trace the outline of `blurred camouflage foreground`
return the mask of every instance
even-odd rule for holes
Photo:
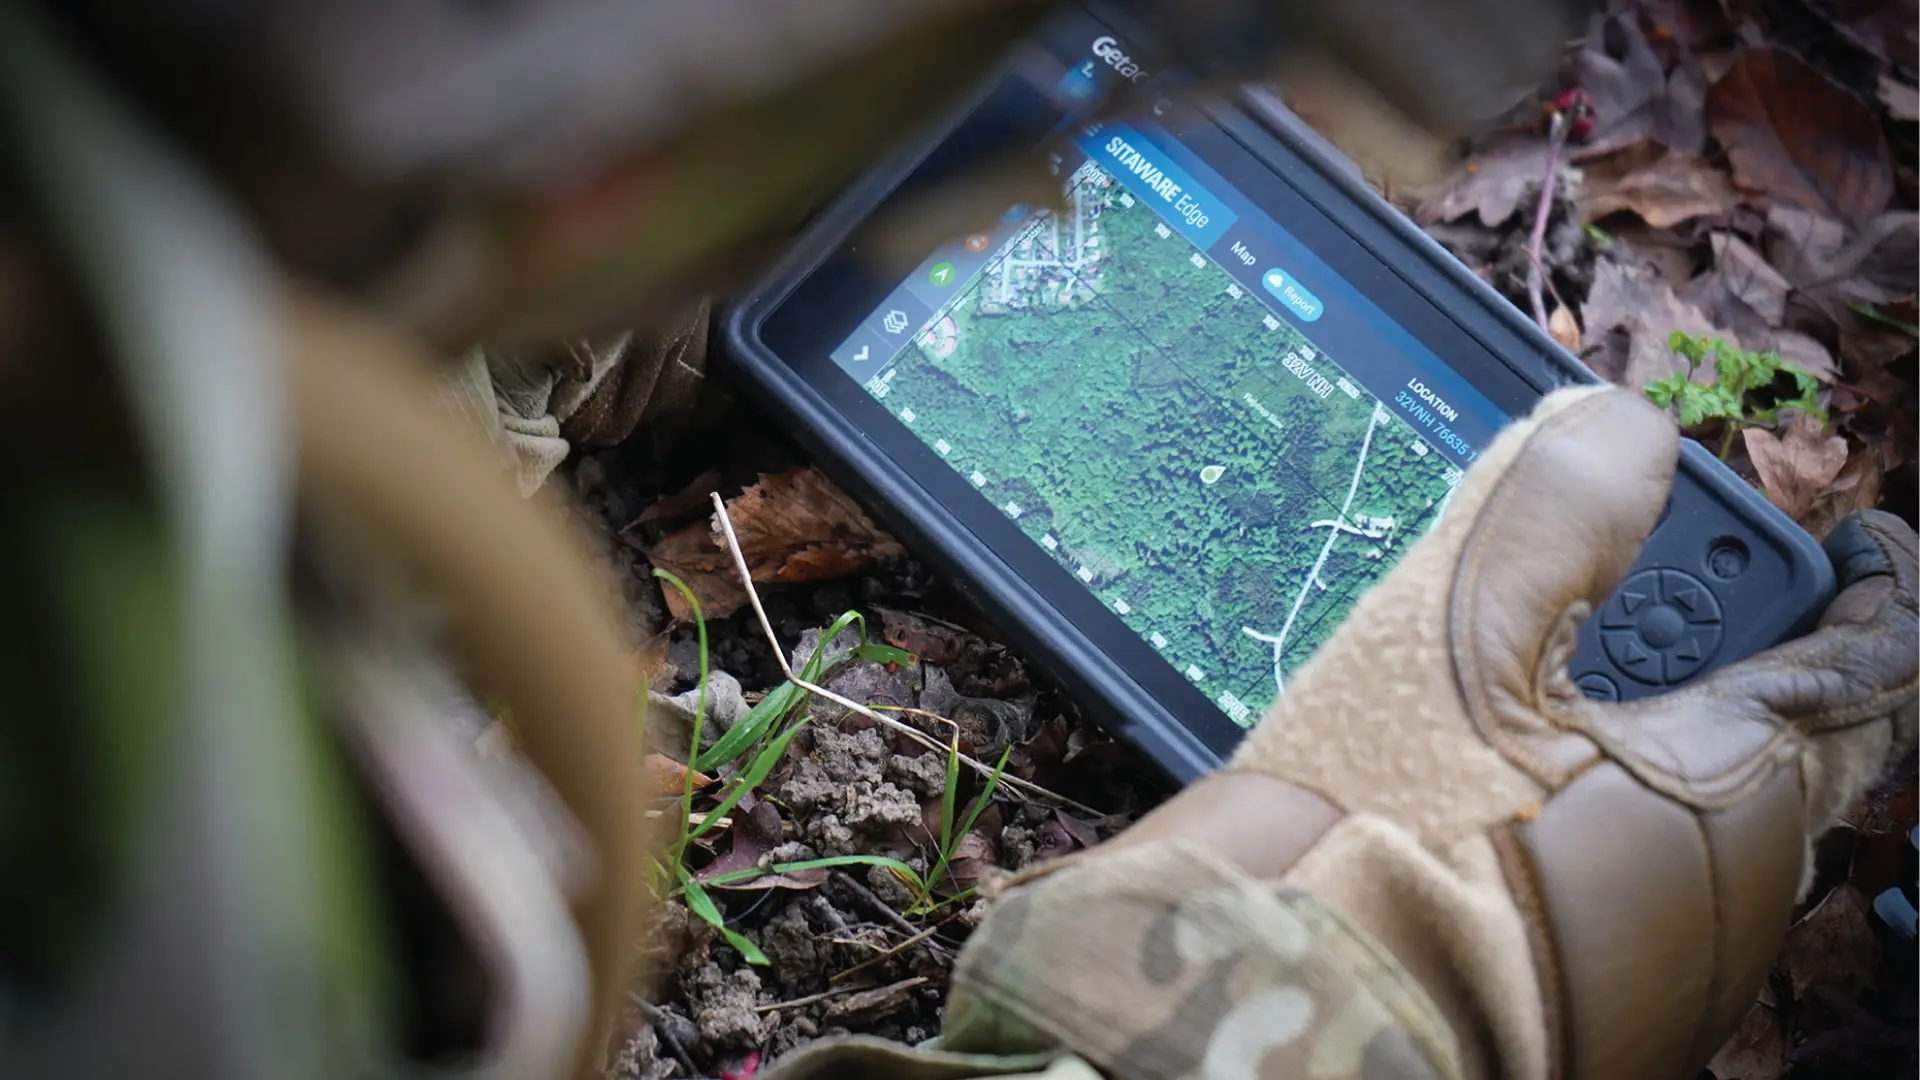
[[[666,358],[700,302],[775,248],[812,206],[972,83],[1048,5],[1011,2],[497,0],[469,3],[81,0],[0,10],[0,118],[7,196],[0,220],[0,421],[7,520],[0,655],[10,693],[0,734],[0,1075],[339,1076],[403,1071],[545,1077],[592,1068],[644,914],[638,729],[610,594],[544,504],[519,500],[483,438],[442,408],[428,371],[482,348],[528,356],[627,333]],[[1174,59],[1220,82],[1277,73],[1332,116],[1354,100],[1384,140],[1443,137],[1496,112],[1550,63],[1571,19],[1561,4],[1134,0],[1118,13],[1156,31]],[[467,751],[483,700],[511,718],[529,765],[477,760]],[[602,400],[606,440],[659,413],[651,381]]]

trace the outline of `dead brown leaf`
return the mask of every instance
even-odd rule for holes
[[[1920,87],[1903,82],[1886,73],[1879,76],[1878,95],[1887,108],[1890,116],[1896,121],[1913,122],[1920,119]]]
[[[1794,331],[1782,331],[1774,334],[1771,347],[1786,363],[1812,376],[1824,384],[1832,384],[1840,374],[1830,351],[1818,341],[1807,335]]]
[[[684,790],[685,779],[689,770],[680,762],[657,752],[649,752],[644,760],[647,792],[654,795],[669,796],[681,794]],[[699,789],[713,782],[711,778],[695,770],[692,774],[694,786]]]
[[[733,812],[733,822],[727,831],[728,850],[695,876],[704,881],[723,874],[757,868],[766,856],[784,841],[782,817],[772,803],[749,794],[742,799]],[[825,883],[830,871],[820,868],[776,874],[772,873],[724,884],[710,884],[713,888],[737,890],[810,889]]]
[[[1787,296],[1791,288],[1789,282],[1755,250],[1740,238],[1730,233],[1716,232],[1710,238],[1715,260],[1715,271],[1731,294],[1746,304],[1770,326],[1778,327],[1784,318]]]
[[[970,640],[978,640],[963,628],[928,616],[884,608],[876,608],[882,620],[882,637],[889,644],[913,654],[927,663],[942,667],[960,658]]]
[[[1596,184],[1593,193],[1581,200],[1583,212],[1590,221],[1621,210],[1634,213],[1655,228],[1668,228],[1695,217],[1727,213],[1739,202],[1739,195],[1724,173],[1695,155],[1670,151],[1653,163],[1632,170],[1611,183]]]
[[[903,555],[904,549],[893,537],[876,527],[854,500],[811,466],[766,476],[728,504],[729,514],[752,579],[756,582],[791,583],[820,580],[853,573],[874,558]]]
[[[1542,138],[1530,136],[1514,136],[1494,142],[1469,156],[1437,190],[1423,201],[1417,216],[1422,223],[1451,222],[1471,213],[1477,213],[1482,224],[1495,229],[1513,216],[1526,193],[1543,181],[1548,147]]]
[[[1887,211],[1851,233],[1845,226],[1822,215],[1797,208],[1776,206],[1769,211],[1765,243],[1769,259],[1793,285],[1821,297],[1878,304],[1894,303],[1914,296],[1916,264],[1920,259],[1920,217],[1908,211]]]
[[[1786,1068],[1788,1047],[1787,1033],[1779,1015],[1766,1005],[1756,1002],[1743,1017],[1734,1033],[1709,1062],[1707,1068],[1716,1080],[1779,1080]]]
[[[1596,265],[1595,279],[1582,313],[1585,318],[1583,355],[1600,374],[1621,385],[1638,390],[1652,380],[1685,370],[1685,363],[1667,344],[1676,329],[1693,335],[1735,337],[1714,325],[1697,306],[1679,297],[1671,287],[1642,269],[1604,260]],[[1695,376],[1703,382],[1712,379],[1711,369],[1704,367]],[[1616,334],[1625,340],[1611,340]]]
[[[1595,113],[1593,137],[1570,153],[1575,161],[1609,154],[1648,138],[1683,154],[1697,154],[1704,148],[1705,132],[1702,116],[1706,89],[1704,75],[1690,55],[1682,55],[1671,74],[1649,44],[1636,13],[1630,12],[1607,18],[1594,18],[1584,46],[1574,59],[1576,82],[1591,96]]]
[[[710,511],[709,494],[721,485],[721,475],[718,469],[708,469],[675,493],[657,499],[622,531],[629,531],[641,524],[654,521],[671,521],[696,516],[705,517]]]
[[[1842,1002],[1852,1004],[1863,991],[1876,983],[1881,948],[1871,925],[1867,898],[1851,884],[1838,885],[1818,905],[1789,930],[1778,964],[1787,978],[1795,1001],[1804,1000],[1810,987],[1817,986]]]
[[[1562,347],[1577,355],[1581,348],[1581,331],[1575,316],[1570,308],[1563,306],[1555,309],[1548,319],[1548,332]]]
[[[1853,453],[1828,487],[1816,500],[1799,522],[1816,538],[1823,539],[1844,518],[1854,513],[1877,507],[1881,498],[1884,472],[1880,453],[1870,449],[1862,449]]]
[[[1823,425],[1806,417],[1796,417],[1786,428],[1784,438],[1762,428],[1748,428],[1743,432],[1746,448],[1769,500],[1797,522],[1810,512],[1816,501],[1831,485],[1848,460],[1845,438],[1825,435]]]
[[[900,555],[905,551],[896,540],[873,524],[856,503],[815,468],[809,466],[767,476],[726,504],[752,580],[757,583],[794,583],[827,579],[857,572],[874,558]],[[705,618],[722,618],[737,610],[748,601],[730,553],[712,520],[702,520],[665,537],[647,553],[653,565],[681,577],[698,599]],[[691,612],[676,588],[663,591],[671,613],[685,619]]]
[[[1707,119],[1712,132],[1726,150],[1737,184],[1780,201],[1858,224],[1871,219],[1885,208],[1893,190],[1892,159],[1874,111],[1851,93],[1790,54],[1775,48],[1750,48],[1707,93]]]
[[[748,595],[740,584],[730,556],[716,539],[709,521],[701,520],[668,535],[646,553],[653,567],[672,573],[683,580],[698,601],[703,617],[710,619],[724,618],[746,604]],[[671,613],[678,619],[690,618],[692,611],[679,590],[663,583],[662,594]]]

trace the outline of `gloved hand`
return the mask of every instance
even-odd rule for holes
[[[1460,1070],[1470,1077],[1690,1080],[1752,1003],[1778,949],[1807,872],[1809,843],[1873,781],[1914,732],[1916,664],[1915,537],[1899,520],[1876,512],[1847,520],[1827,542],[1842,588],[1815,632],[1653,700],[1608,705],[1584,698],[1566,669],[1578,627],[1621,581],[1666,502],[1679,444],[1671,420],[1625,391],[1577,389],[1556,393],[1494,444],[1463,480],[1444,519],[1359,603],[1223,771],[1196,783],[1090,859],[1156,840],[1193,840],[1257,877],[1302,890],[1365,930],[1419,982],[1457,1038]]]

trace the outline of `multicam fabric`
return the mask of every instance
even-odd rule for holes
[[[961,1075],[1039,1075],[1032,1063],[1052,1055],[1068,1077],[1087,1065],[1116,1080],[1459,1080],[1462,1074],[1455,1042],[1429,998],[1389,957],[1359,931],[1306,894],[1250,878],[1196,846],[1150,844],[1052,868],[1009,889],[961,956],[938,1052],[898,1052],[886,1070],[833,1068],[855,1061],[824,1045],[773,1071],[770,1080],[820,1076],[884,1075],[923,1080]],[[950,1063],[957,1054],[984,1065],[999,1058],[1011,1068],[955,1073]]]

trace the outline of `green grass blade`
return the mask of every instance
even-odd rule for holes
[[[748,868],[701,879],[703,884],[713,886],[727,885],[750,880],[771,874],[862,865],[885,867],[919,890],[924,885],[920,875],[904,862],[887,856],[864,854],[853,854],[774,864],[767,868]]]
[[[959,843],[975,825],[997,789],[1011,755],[1011,745],[1004,750],[981,793],[975,798],[964,822],[953,828],[953,805],[959,768],[958,755],[958,737],[956,732],[950,751],[947,788],[943,798],[942,835],[938,861],[930,870],[925,880],[926,886],[913,910],[923,915],[940,907],[932,902],[932,891],[944,877]]]
[[[653,572],[656,577],[666,581],[680,592],[693,614],[697,632],[700,681],[686,759],[688,766],[683,772],[683,791],[680,803],[679,823],[670,857],[677,870],[687,837],[687,828],[690,821],[694,783],[693,777],[700,753],[709,683],[709,654],[707,630],[701,606],[690,588],[675,574],[656,567]],[[643,687],[640,696],[643,709],[646,701],[647,688]]]
[[[885,664],[910,665],[915,659],[913,654],[905,650],[884,643],[868,642],[857,647],[854,652],[860,659]]]
[[[995,792],[1002,778],[1013,747],[1009,745],[1003,752],[981,793],[974,802],[973,806],[964,823],[958,831],[958,836],[964,837],[973,827]]]
[[[743,935],[728,927],[714,902],[701,885],[683,867],[679,873],[688,909],[716,928],[731,945],[737,949],[749,964],[764,966],[769,965],[769,960],[757,946]]]
[[[717,741],[714,745],[699,756],[695,766],[700,771],[710,773],[742,756],[770,730],[774,729],[790,710],[801,702],[805,694],[793,682],[785,682],[771,691]]]
[[[730,792],[715,809],[709,812],[701,823],[689,832],[688,839],[694,839],[708,831],[736,805],[744,795],[762,783],[781,759],[792,740],[808,723],[805,718],[788,728],[758,753],[749,765],[736,780]]]
[[[943,791],[939,848],[942,866],[951,851],[954,840],[953,826],[955,820],[957,793],[960,769],[959,754],[959,736],[956,730],[951,737]]]
[[[801,704],[807,694],[792,682],[786,682],[772,691],[745,716],[698,758],[694,766],[702,772],[710,772],[735,760],[761,741],[769,731],[776,729],[791,709]],[[799,677],[808,682],[815,682],[824,670],[828,646],[850,625],[858,624],[864,641],[865,619],[856,611],[847,611],[823,631],[814,651],[803,664]]]
[[[849,610],[837,618],[821,635],[815,650],[803,667],[802,678],[810,682],[816,681],[824,669],[829,645],[849,626],[857,623],[859,627],[858,636],[861,645],[866,644],[866,626],[864,618],[858,611]]]

